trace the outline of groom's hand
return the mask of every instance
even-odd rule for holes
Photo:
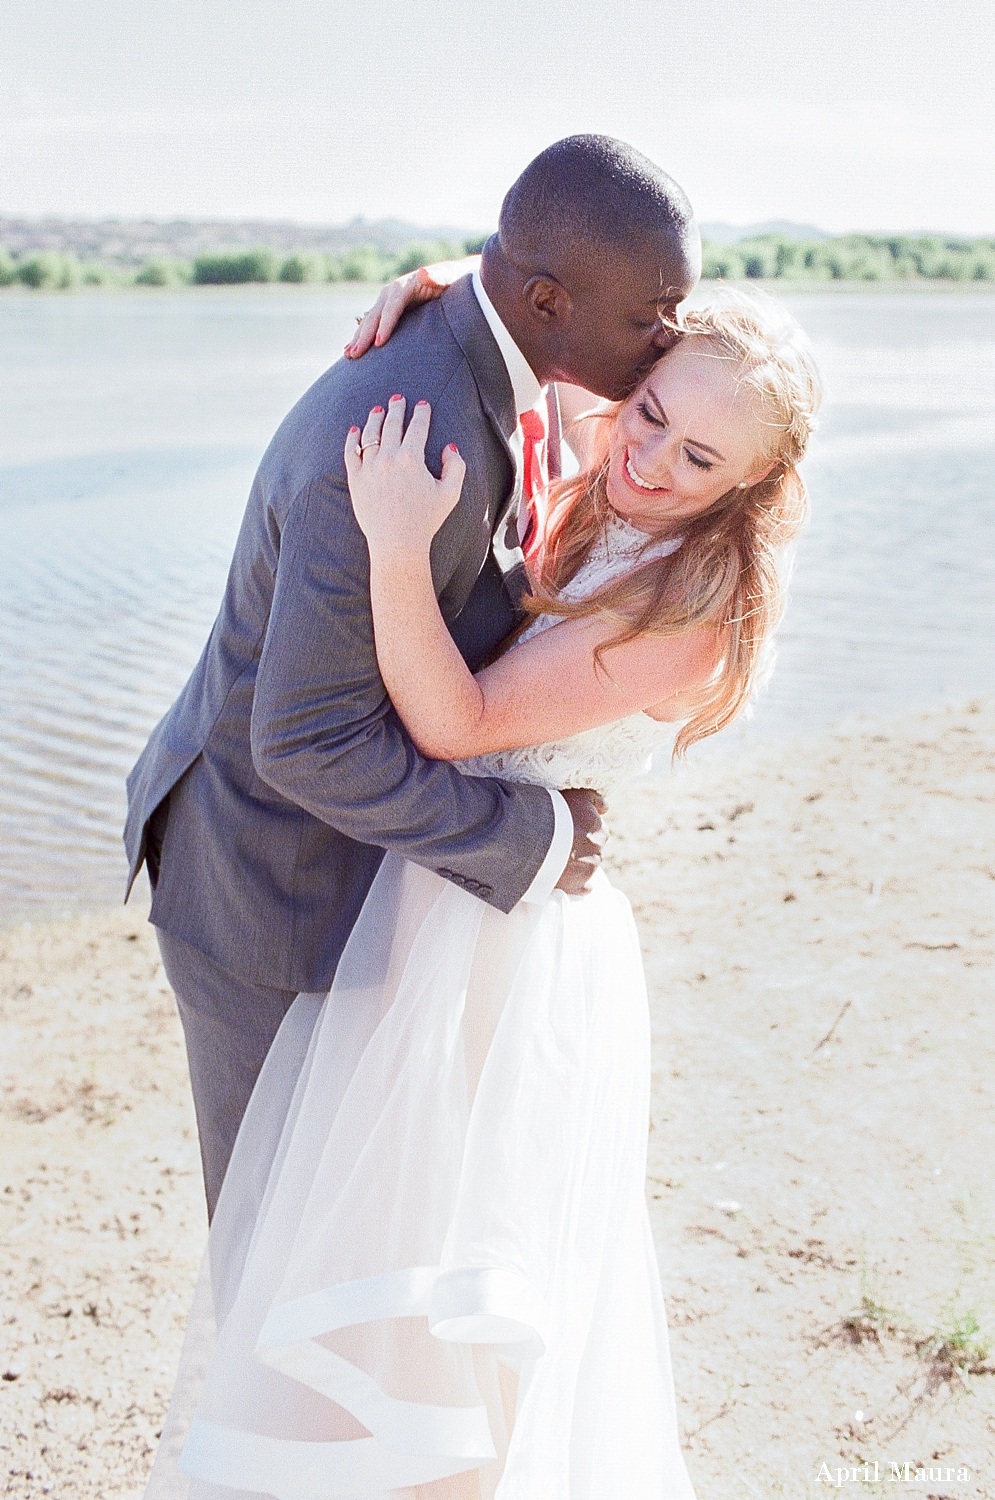
[[[605,835],[603,821],[606,804],[600,793],[587,789],[567,789],[561,793],[568,805],[573,819],[574,837],[571,854],[556,887],[572,895],[579,895],[589,890],[592,878],[600,866]]]

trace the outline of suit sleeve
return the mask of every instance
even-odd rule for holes
[[[463,776],[447,762],[425,760],[418,754],[393,710],[378,671],[369,594],[367,545],[356,523],[344,479],[331,472],[310,483],[292,502],[282,530],[271,613],[257,672],[251,728],[252,757],[258,775],[282,795],[355,840],[393,850],[451,880],[505,912],[510,910],[530,887],[554,840],[554,810],[545,788]]]

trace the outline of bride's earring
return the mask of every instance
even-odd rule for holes
[[[738,484],[737,488],[740,490],[744,490],[749,487],[747,482],[743,481]]]

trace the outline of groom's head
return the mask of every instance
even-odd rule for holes
[[[498,311],[541,381],[560,379],[615,399],[627,394],[673,339],[666,326],[700,274],[700,239],[689,202],[680,187],[651,161],[624,143],[603,136],[580,135],[555,143],[533,160],[509,190],[502,207],[498,232],[484,249],[483,279]]]

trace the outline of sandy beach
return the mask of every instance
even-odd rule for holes
[[[630,787],[612,806],[611,876],[631,897],[644,942],[657,1048],[648,1189],[663,1272],[686,1454],[701,1500],[905,1493],[995,1498],[995,1236],[992,985],[995,968],[995,703],[869,722],[806,742],[699,763]],[[0,1355],[0,1440],[9,1497],[114,1500],[140,1496],[165,1409],[205,1229],[196,1139],[178,1023],[145,912],[137,907],[0,932],[3,1074],[3,1343]]]

